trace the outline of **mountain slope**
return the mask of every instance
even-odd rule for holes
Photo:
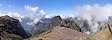
[[[112,30],[111,32],[112,28],[111,30],[112,26],[112,20],[109,19],[107,23],[104,24],[106,25],[102,25],[102,26],[98,32],[94,33],[94,34],[89,36],[88,38],[87,36],[87,39],[92,40],[112,40]]]
[[[26,31],[29,31],[32,35],[33,36],[38,35],[49,30],[52,30],[53,28],[54,27],[60,24],[61,24],[61,20],[62,20],[60,16],[56,16],[51,19],[47,19],[43,20],[43,19],[36,24],[34,25],[36,26],[31,27]],[[48,21],[45,21],[46,20]]]
[[[0,17],[0,39],[3,40],[12,40],[16,39],[20,40],[18,39],[22,40],[24,38],[29,38],[31,36],[27,35],[27,34],[21,25],[19,21],[19,20],[12,18],[6,15],[7,16],[4,16]]]
[[[77,39],[78,40],[80,38],[86,37],[87,35],[83,33],[79,32],[69,28],[57,26],[53,28],[54,29],[50,31],[52,32],[45,34],[47,35],[42,35],[38,37],[31,38],[31,40],[76,40]]]
[[[110,31],[108,25],[110,24],[105,24],[101,30],[93,35],[92,38],[94,40],[112,40],[112,35]]]

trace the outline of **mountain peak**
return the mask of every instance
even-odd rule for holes
[[[14,38],[18,38],[18,36],[21,36],[19,38],[26,38],[31,37],[27,35],[27,34],[21,25],[18,19],[11,18],[11,17],[7,15],[5,16],[0,17],[0,38],[3,40],[7,40],[11,39],[12,40]],[[10,39],[7,39],[8,38]]]
[[[54,18],[62,19],[59,15],[58,16],[54,16]]]

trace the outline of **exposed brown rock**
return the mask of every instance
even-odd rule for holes
[[[47,40],[77,40],[75,39],[79,40],[78,39],[88,36],[86,34],[79,32],[69,28],[64,27],[60,27],[58,26],[54,28],[53,29],[49,34],[48,32],[48,34],[37,37],[31,38],[31,40],[40,40],[38,39]]]

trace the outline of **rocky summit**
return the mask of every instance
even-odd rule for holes
[[[28,36],[24,29],[21,25],[18,19],[16,19],[12,18],[7,15],[5,16],[0,17],[0,39],[3,40],[14,40],[18,39],[22,40],[24,38],[29,38],[31,36]]]

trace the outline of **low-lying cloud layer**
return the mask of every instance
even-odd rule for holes
[[[75,12],[76,10],[77,16],[79,16],[85,18],[88,20],[92,20],[91,19],[92,16],[96,18],[95,19],[99,21],[103,21],[108,19],[108,16],[112,16],[112,4],[108,4],[104,5],[95,4],[93,5],[89,5],[77,6]]]
[[[107,21],[109,16],[112,16],[112,4],[108,4],[104,5],[95,4],[93,5],[89,5],[77,6],[75,10],[76,14],[75,16],[79,17],[83,19],[87,20],[87,22],[89,25],[89,29],[91,29],[91,31],[90,32],[86,31],[86,33],[91,34],[89,33],[93,33],[99,30],[101,26],[103,24],[104,24],[105,21]],[[98,23],[101,22],[102,24],[100,24]]]

